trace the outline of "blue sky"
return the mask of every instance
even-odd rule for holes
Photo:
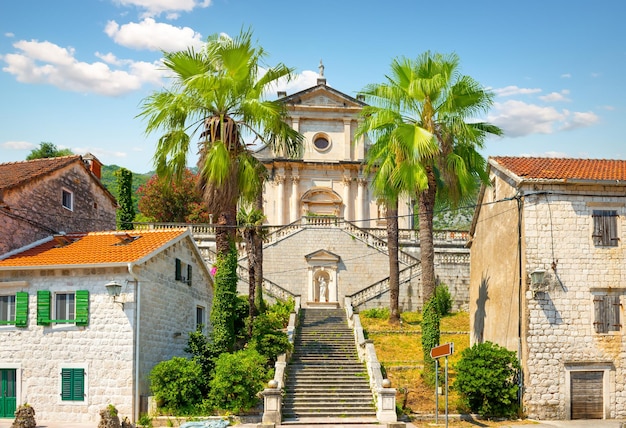
[[[198,46],[213,33],[238,34],[241,29],[251,27],[260,45],[269,53],[267,64],[283,63],[295,68],[298,78],[283,89],[290,93],[315,85],[319,63],[322,58],[328,85],[353,96],[367,84],[383,81],[392,59],[398,56],[415,57],[427,50],[443,53],[457,52],[461,60],[461,70],[497,94],[493,108],[485,118],[505,130],[505,137],[488,140],[482,155],[523,155],[625,159],[626,77],[626,2],[619,0],[531,0],[521,1],[485,0],[412,1],[328,0],[307,1],[273,0],[4,0],[0,1],[0,162],[21,160],[44,140],[80,154],[91,151],[105,164],[118,164],[139,173],[151,170],[156,135],[144,135],[145,123],[136,118],[143,98],[167,84],[158,66],[162,50],[179,50],[191,45]]]

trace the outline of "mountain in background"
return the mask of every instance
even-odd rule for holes
[[[106,188],[113,194],[117,200],[119,196],[117,181],[117,178],[115,174],[121,167],[116,165],[102,165],[101,181]],[[132,198],[135,212],[139,213],[138,206],[138,197],[137,192],[138,188],[144,185],[154,174],[154,172],[149,172],[144,174],[132,172]]]

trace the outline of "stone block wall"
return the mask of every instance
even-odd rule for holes
[[[3,195],[4,209],[0,211],[0,222],[2,230],[0,237],[0,255],[59,232],[81,232],[105,230],[112,230],[116,228],[115,203],[100,186],[95,178],[82,164],[80,158],[76,162],[50,174],[13,189],[6,190]],[[62,194],[63,188],[73,193],[73,211],[62,206]]]

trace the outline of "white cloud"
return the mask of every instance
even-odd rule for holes
[[[23,141],[8,141],[1,144],[0,143],[0,147],[1,147],[8,150],[32,150],[38,147],[37,145],[29,142]]]
[[[10,32],[6,32],[5,34],[4,32],[4,36],[8,38],[13,38],[15,36],[14,33]]]
[[[87,153],[91,153],[95,155],[100,159],[112,158],[116,158],[121,159],[127,158],[128,154],[126,152],[118,151],[112,151],[101,148],[95,147],[91,147],[88,146],[84,147],[76,147],[72,148],[72,152],[80,154]]]
[[[553,92],[544,96],[540,96],[539,99],[546,102],[552,102],[571,101],[567,96],[570,92],[570,91],[566,89],[559,92]]]
[[[191,27],[177,27],[169,24],[159,23],[151,18],[146,18],[138,23],[131,23],[120,25],[114,21],[109,21],[105,28],[105,33],[110,37],[118,44],[130,48],[140,50],[145,49],[155,51],[175,51],[184,50],[191,46],[198,48],[203,45],[202,34],[195,32]]]
[[[510,137],[521,137],[534,134],[552,134],[560,131],[564,131],[591,126],[598,122],[599,118],[594,112],[571,112],[567,110],[560,111],[552,107],[539,106],[515,100],[511,100],[504,103],[495,103],[493,112],[488,116],[487,120],[503,129],[505,136]]]
[[[134,6],[145,10],[141,17],[148,17],[157,16],[162,13],[166,13],[169,19],[174,19],[178,18],[180,12],[190,12],[197,7],[204,8],[210,6],[212,0],[116,0],[117,3],[123,6]]]
[[[105,62],[109,64],[118,66],[122,65],[122,61],[119,60],[114,54],[110,52],[106,54],[100,54],[102,53],[96,51],[95,56],[101,59]]]
[[[504,97],[508,96],[519,95],[525,95],[537,93],[541,92],[541,89],[537,88],[521,88],[517,86],[511,85],[512,86],[507,86],[503,88],[494,89],[493,91],[495,95]]]
[[[560,76],[562,78],[570,78],[573,76],[569,73],[565,73]]]
[[[2,58],[7,64],[2,70],[15,76],[17,81],[24,83],[47,84],[55,86],[63,90],[88,93],[95,93],[108,96],[117,96],[137,90],[145,83],[159,84],[162,75],[156,63],[126,61],[118,62],[124,66],[116,69],[111,67],[103,62],[88,63],[79,61],[74,57],[75,53],[73,48],[63,48],[47,41],[43,42],[32,40],[16,42],[13,46],[18,49],[17,53],[6,54]],[[104,56],[110,61],[112,57]]]

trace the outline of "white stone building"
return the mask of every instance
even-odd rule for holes
[[[158,231],[96,232],[77,234],[56,235],[2,256],[0,264],[0,374],[2,389],[0,393],[0,418],[12,418],[16,404],[28,403],[35,408],[38,420],[97,424],[100,410],[111,403],[118,408],[120,417],[136,421],[141,411],[146,413],[150,371],[158,362],[184,355],[188,332],[195,330],[198,324],[207,325],[213,296],[211,276],[189,231],[181,229]]]
[[[626,290],[625,238],[626,234],[626,161],[612,160],[497,157],[489,159],[491,186],[482,190],[471,231],[470,302],[471,343],[491,341],[518,353],[523,367],[523,407],[528,417],[541,419],[626,418],[626,344],[623,325]]]

